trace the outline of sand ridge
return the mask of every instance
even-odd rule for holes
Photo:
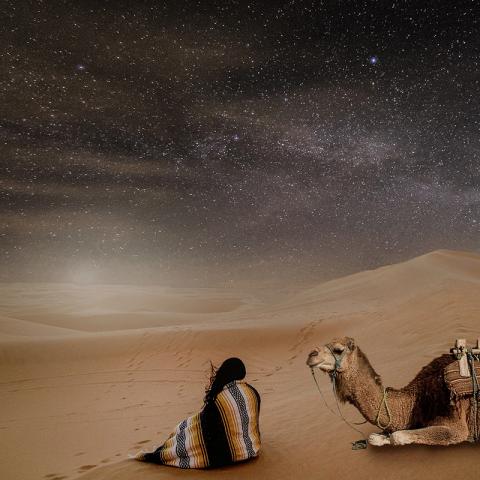
[[[330,478],[353,474],[354,478],[444,478],[450,475],[466,475],[480,467],[477,444],[442,448],[418,446],[350,451],[350,442],[359,438],[324,408],[304,362],[312,347],[338,335],[353,335],[387,385],[397,387],[407,383],[430,358],[447,351],[455,337],[477,338],[480,334],[479,311],[480,255],[463,252],[437,251],[402,263],[345,277],[267,302],[245,292],[161,289],[157,287],[132,287],[122,286],[96,286],[96,297],[89,286],[8,284],[0,285],[0,415],[1,477],[11,479],[82,479],[183,478]],[[250,463],[216,471],[183,471],[126,460],[127,454],[160,444],[178,421],[200,408],[210,360],[217,363],[231,355],[241,356],[248,366],[248,379],[262,395],[261,425],[263,446],[261,457]],[[328,378],[320,376],[320,384],[330,404],[334,405]],[[344,407],[346,417],[360,421],[359,414],[352,407]],[[372,426],[363,426],[366,434],[377,430]],[[102,327],[95,329],[95,318]]]

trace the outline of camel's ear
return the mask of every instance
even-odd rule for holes
[[[349,337],[347,337],[347,344],[346,344],[348,348],[352,351],[355,349],[355,342],[353,338]]]

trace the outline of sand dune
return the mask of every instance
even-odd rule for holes
[[[41,323],[27,321],[1,315],[0,318],[0,339],[4,339],[8,336],[13,337],[38,337],[36,336],[44,337],[61,336],[75,334],[75,331],[70,329],[48,325]]]
[[[227,292],[216,289],[203,289],[199,292],[191,289],[175,289],[157,286],[93,285],[58,284],[4,284],[0,285],[0,312],[9,317],[29,322],[87,332],[112,331],[195,323],[217,320],[221,321],[232,314],[248,310],[257,304],[258,300],[244,292]]]
[[[359,437],[324,408],[304,362],[313,345],[324,343],[335,335],[353,335],[387,385],[400,386],[410,380],[420,367],[439,354],[447,351],[455,337],[474,339],[480,335],[480,255],[463,252],[438,251],[402,263],[345,277],[267,302],[249,292],[211,290],[180,290],[151,287],[0,284],[0,414],[1,478],[12,480],[80,478],[102,480],[182,478],[262,478],[266,479],[327,478],[348,475],[352,478],[445,478],[450,475],[469,475],[480,467],[480,457],[477,444],[444,448],[408,447],[351,451],[349,442]],[[261,422],[263,449],[261,457],[251,463],[216,471],[183,471],[125,460],[126,454],[161,443],[178,420],[199,409],[210,360],[217,363],[231,354],[241,356],[248,366],[248,379],[263,395]],[[323,376],[320,383],[329,401],[333,403],[329,382]],[[345,416],[355,420],[361,419],[355,410],[345,406]],[[377,430],[371,426],[362,427],[366,434]]]

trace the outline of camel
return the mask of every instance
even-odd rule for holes
[[[451,398],[450,392],[444,381],[443,369],[454,360],[448,353],[437,357],[421,370],[409,384],[399,389],[388,387],[384,388],[381,378],[375,371],[366,356],[351,338],[345,337],[340,339],[336,339],[322,347],[314,349],[308,356],[307,365],[311,368],[317,368],[326,373],[335,381],[335,387],[338,399],[342,402],[354,405],[368,422],[381,428],[384,433],[374,433],[369,436],[369,444],[374,446],[418,444],[429,445],[448,445],[457,444],[475,437],[473,430],[476,423],[473,418],[475,411],[472,407],[471,398]]]

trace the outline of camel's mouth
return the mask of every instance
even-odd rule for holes
[[[326,355],[325,352],[316,349],[308,355],[306,363],[309,368],[317,368],[325,372],[331,372],[334,368],[334,363],[330,357],[330,355]]]
[[[307,365],[311,368],[317,368],[325,372],[331,372],[333,369],[332,365],[330,363],[320,362],[311,362],[307,360]]]

